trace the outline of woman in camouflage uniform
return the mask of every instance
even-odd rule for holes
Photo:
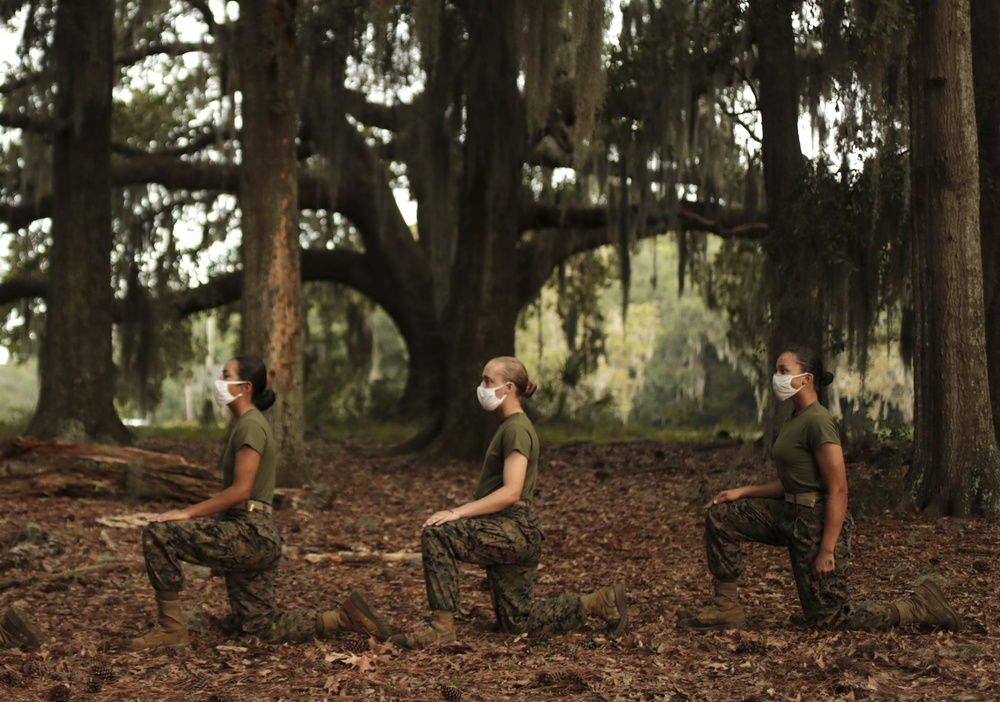
[[[281,553],[281,538],[271,513],[279,450],[262,412],[275,402],[275,393],[266,387],[267,375],[264,363],[255,356],[238,356],[225,364],[220,378],[215,381],[215,402],[230,409],[234,417],[220,463],[224,489],[213,497],[186,508],[167,511],[151,519],[143,533],[143,546],[148,576],[155,590],[159,616],[157,627],[150,633],[127,643],[132,650],[188,645],[188,633],[178,597],[184,581],[181,561],[210,567],[224,573],[229,599],[239,629],[271,642],[300,641],[339,630],[359,631],[384,639],[392,632],[359,592],[353,591],[337,611],[304,610],[279,613],[275,610],[273,588]]]
[[[741,543],[749,542],[788,547],[801,605],[810,627],[844,630],[863,629],[879,630],[920,621],[957,632],[960,627],[959,616],[934,582],[926,580],[915,587],[911,596],[891,602],[849,602],[847,578],[853,520],[847,508],[847,478],[839,433],[833,416],[818,400],[817,386],[832,383],[832,373],[824,372],[821,360],[808,353],[787,351],[779,356],[771,383],[778,401],[792,399],[794,411],[777,435],[771,451],[778,478],[766,484],[720,491],[706,506],[706,545],[709,567],[714,579],[714,602],[695,616],[679,618],[678,626],[705,629],[744,628],[747,619],[737,596],[736,582],[743,571]]]
[[[502,420],[488,448],[473,501],[434,513],[422,525],[422,552],[431,622],[423,631],[389,638],[393,644],[406,648],[419,648],[432,643],[455,642],[454,613],[459,609],[458,561],[485,565],[490,593],[499,628],[504,633],[565,632],[581,627],[588,615],[602,618],[609,626],[612,636],[620,635],[627,623],[625,590],[622,585],[609,586],[589,594],[566,593],[556,598],[532,602],[533,582],[538,565],[543,534],[531,505],[538,472],[539,440],[520,403],[536,390],[521,362],[513,357],[498,357],[486,364],[477,393],[483,409],[498,412]]]

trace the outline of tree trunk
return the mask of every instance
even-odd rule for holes
[[[762,155],[768,218],[768,234],[762,244],[767,258],[761,281],[771,310],[772,325],[767,336],[767,356],[764,377],[769,378],[778,355],[791,348],[808,348],[822,354],[824,309],[818,287],[818,255],[801,234],[794,214],[797,194],[805,164],[799,139],[799,84],[796,63],[793,12],[796,3],[791,0],[753,0],[750,5],[751,21],[758,49],[758,101],[762,125]],[[765,436],[773,437],[778,421],[779,403],[770,402],[765,417]]]
[[[110,0],[97,0],[91,3],[58,2],[53,47],[57,89],[55,113],[61,125],[53,137],[52,248],[49,259],[49,277],[58,284],[50,286],[47,299],[46,330],[41,359],[41,384],[39,400],[27,433],[40,437],[127,444],[132,438],[117,415],[113,402],[115,391],[112,333],[111,251],[113,238],[111,224],[111,133],[114,3]]]
[[[979,150],[980,225],[983,266],[986,339],[990,394],[995,434],[1000,441],[1000,5],[994,0],[972,0],[972,47],[974,86]]]
[[[443,424],[432,448],[436,453],[472,459],[481,458],[497,422],[478,407],[474,390],[480,379],[483,366],[493,357],[512,354],[518,310],[517,267],[518,218],[522,168],[526,138],[526,126],[517,85],[518,74],[516,4],[505,0],[484,0],[466,5],[463,11],[468,31],[465,87],[467,115],[458,239],[452,271],[450,300],[444,314],[443,328],[448,336]]]
[[[242,167],[240,171],[240,196],[243,238],[241,250],[244,270],[241,339],[242,352],[259,355],[268,365],[270,384],[277,396],[276,404],[267,413],[282,455],[282,467],[278,477],[279,485],[297,487],[307,484],[311,476],[304,452],[302,326],[296,144],[298,117],[298,60],[295,29],[296,0],[241,0],[237,31],[242,99]]]
[[[986,364],[982,257],[980,244],[978,162],[973,90],[969,0],[916,0],[916,31],[911,48],[910,84],[913,179],[914,293],[916,324],[914,456],[909,482],[919,507],[955,515],[1000,514],[1000,458],[994,433],[988,387],[983,377]]]

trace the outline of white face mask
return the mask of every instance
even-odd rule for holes
[[[214,397],[215,401],[220,407],[224,407],[245,394],[241,392],[239,395],[232,395],[229,391],[229,385],[236,384],[243,384],[250,381],[239,380],[229,381],[217,378],[214,382]]]
[[[480,403],[484,410],[491,412],[497,409],[508,396],[498,397],[495,391],[507,384],[505,383],[494,388],[484,388],[481,386],[477,386],[477,396]]]
[[[775,374],[772,378],[772,388],[775,395],[779,401],[784,401],[794,396],[803,387],[793,388],[791,384],[793,379],[807,375],[809,373],[802,373],[797,375],[781,374]]]

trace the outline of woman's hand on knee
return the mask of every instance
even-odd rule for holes
[[[440,525],[457,520],[460,518],[455,510],[451,509],[435,512],[423,523],[422,528]]]
[[[183,521],[191,518],[190,517],[186,510],[170,510],[150,518],[149,522]]]
[[[716,505],[737,500],[742,498],[743,494],[742,488],[724,490],[716,494],[705,506],[706,511]]]

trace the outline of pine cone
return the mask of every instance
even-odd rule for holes
[[[50,702],[68,702],[71,698],[70,689],[68,686],[59,684],[54,686],[49,690],[47,698]]]
[[[761,654],[766,652],[766,646],[759,641],[751,639],[744,639],[737,643],[734,649],[735,653],[743,655],[752,654]]]
[[[43,661],[37,658],[33,658],[26,661],[21,667],[21,671],[24,676],[29,678],[34,677],[42,677],[47,673],[47,669]]]
[[[348,652],[358,654],[369,651],[369,642],[356,639],[346,639],[342,644],[343,649]]]
[[[15,670],[6,667],[0,671],[0,685],[12,687],[20,686],[23,682],[23,676]]]
[[[538,684],[550,686],[555,685],[570,687],[582,687],[586,686],[579,674],[573,671],[566,671],[558,670],[556,671],[547,671],[543,672],[538,675]]]
[[[197,691],[206,692],[211,690],[212,686],[211,682],[208,677],[202,674],[192,674],[191,689]]]
[[[116,675],[113,669],[104,662],[99,662],[90,667],[90,675],[99,680],[109,682],[115,679]]]
[[[458,688],[451,686],[442,686],[442,697],[448,702],[460,702],[463,693]]]
[[[233,702],[233,698],[227,694],[223,692],[215,692],[208,698],[208,702]]]
[[[100,679],[92,676],[88,680],[84,687],[84,691],[89,694],[94,694],[100,692],[103,686],[103,681]]]

